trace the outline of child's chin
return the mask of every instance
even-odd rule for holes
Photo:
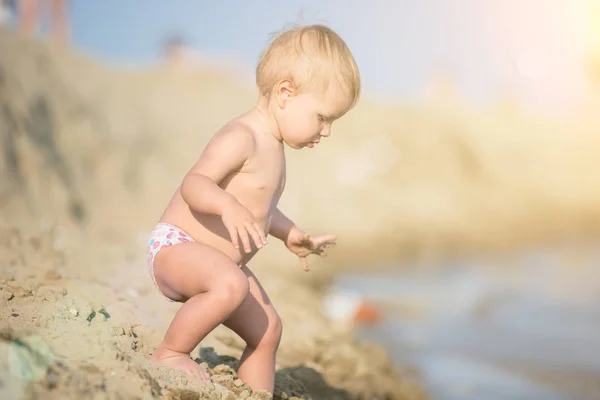
[[[306,145],[302,144],[287,142],[286,140],[286,144],[293,149],[301,149],[305,147],[305,146]]]

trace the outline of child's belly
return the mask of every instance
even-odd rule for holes
[[[210,246],[220,251],[229,257],[235,264],[246,264],[256,254],[258,250],[251,236],[249,234],[249,240],[251,247],[251,253],[245,253],[240,239],[238,238],[240,245],[240,249],[234,248],[230,235],[224,225],[220,216],[215,215],[198,213],[191,210],[177,191],[161,218],[160,221],[172,224],[182,229],[196,241],[203,244]],[[260,226],[265,230],[265,236],[268,235],[268,230],[272,212],[270,204],[246,204],[245,206],[252,212]]]

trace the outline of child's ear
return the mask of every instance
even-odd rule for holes
[[[287,102],[292,95],[294,91],[294,86],[292,82],[288,80],[282,80],[277,86],[275,94],[276,96],[277,102],[280,108],[285,108]]]

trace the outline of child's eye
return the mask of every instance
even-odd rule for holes
[[[320,122],[325,122],[326,118],[324,116],[320,115],[318,115],[318,118]]]

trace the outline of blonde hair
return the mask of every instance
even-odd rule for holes
[[[269,96],[276,85],[283,80],[290,80],[295,86],[295,90],[300,92],[317,87],[323,91],[327,90],[332,81],[336,82],[339,88],[345,91],[351,100],[351,107],[356,103],[360,95],[361,87],[359,70],[351,52],[341,37],[331,29],[323,25],[298,26],[281,32],[277,34],[261,55],[256,71],[256,83],[262,95]]]

